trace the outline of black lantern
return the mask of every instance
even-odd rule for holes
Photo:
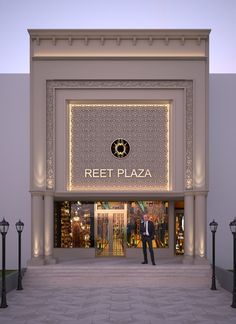
[[[229,227],[230,225],[230,229],[233,235],[234,234],[236,233],[236,218],[234,218],[234,220],[230,222]]]
[[[1,303],[0,308],[4,308],[8,307],[6,299],[6,288],[5,267],[6,255],[5,257],[6,249],[6,235],[8,231],[9,227],[9,223],[3,218],[3,219],[0,223],[0,232],[2,236],[2,280],[1,299]]]
[[[212,279],[211,290],[216,290],[216,284],[215,267],[215,234],[217,230],[218,224],[214,219],[209,225],[210,229],[212,233]]]
[[[21,265],[21,234],[23,230],[24,226],[24,223],[20,220],[15,224],[18,235],[18,281],[17,290],[23,290],[22,283]]]
[[[234,220],[230,222],[229,227],[230,225],[230,229],[233,235],[233,298],[231,307],[234,308],[236,308],[236,217]]]
[[[214,232],[214,234],[217,230],[218,224],[217,221],[216,223],[214,219],[209,225],[212,233]]]
[[[22,232],[24,227],[24,223],[20,220],[15,224],[17,232],[20,233]]]
[[[9,224],[3,217],[3,219],[0,223],[0,233],[3,234],[7,234],[9,228]]]

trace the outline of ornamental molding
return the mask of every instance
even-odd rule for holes
[[[193,80],[47,80],[46,85],[46,178],[47,180],[46,185],[48,190],[54,190],[55,186],[55,128],[56,91],[62,89],[116,89],[180,89],[184,90],[185,98],[185,190],[193,190]]]
[[[168,46],[171,41],[177,40],[181,46],[184,46],[187,41],[194,41],[199,47],[201,44],[201,42],[206,40],[206,37],[200,36],[191,37],[185,36],[161,36],[157,37],[152,35],[148,36],[132,36],[128,37],[122,36],[117,36],[109,36],[108,37],[100,36],[71,37],[62,37],[58,36],[46,37],[46,38],[42,36],[32,37],[32,41],[39,47],[44,41],[50,41],[51,45],[56,46],[59,41],[63,41],[67,43],[67,45],[72,46],[76,43],[79,42],[85,46],[89,46],[93,42],[98,42],[102,46],[106,45],[107,41],[113,41],[114,45],[118,46],[122,45],[122,42],[126,41],[130,42],[134,47],[141,41],[147,42],[145,44],[151,46],[158,42],[162,41],[164,45]]]
[[[73,30],[33,30],[28,30],[32,41],[39,47],[43,41],[50,41],[52,46],[56,46],[58,41],[66,41],[69,46],[72,46],[76,42],[82,42],[86,46],[90,45],[90,43],[95,41],[100,43],[101,47],[105,45],[107,41],[113,41],[117,46],[121,45],[123,41],[129,41],[134,47],[141,41],[145,41],[147,45],[152,46],[157,41],[161,41],[164,45],[168,46],[171,41],[178,40],[181,46],[186,44],[184,43],[190,40],[195,41],[196,45],[201,45],[201,42],[208,40],[209,36],[210,30],[206,29],[197,29],[191,30],[179,29],[152,29],[142,30],[138,29],[130,30],[104,30],[106,29],[98,30],[85,30],[81,29]]]
[[[75,58],[81,59],[102,58],[116,58],[121,59],[125,57],[129,58],[143,58],[150,59],[155,57],[167,60],[171,57],[174,58],[187,60],[192,59],[206,60],[209,55],[208,46],[209,48],[209,36],[210,30],[199,29],[193,30],[186,30],[182,29],[178,30],[161,30],[156,29],[144,30],[137,29],[131,30],[124,30],[119,30],[29,30],[30,37],[31,55],[32,60],[38,61],[45,60],[61,60],[67,58],[72,60]]]

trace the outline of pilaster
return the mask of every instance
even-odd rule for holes
[[[46,264],[55,264],[57,260],[53,258],[53,245],[54,239],[53,235],[54,221],[53,214],[54,216],[53,199],[53,193],[47,191],[44,197],[44,248],[44,252],[45,260]]]
[[[184,251],[185,256],[183,262],[186,263],[191,263],[193,262],[194,252],[194,193],[190,192],[186,192],[185,195],[184,199],[185,213],[184,236],[185,234]]]
[[[28,265],[43,265],[44,263],[44,200],[43,193],[39,192],[32,192],[31,195],[31,231],[32,245],[31,260],[28,261]]]
[[[205,260],[206,254],[206,193],[202,192],[198,192],[196,193],[195,194],[195,263],[202,263],[203,260]]]

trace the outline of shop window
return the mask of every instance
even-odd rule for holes
[[[94,247],[94,203],[82,203],[78,201],[64,201],[62,202],[55,202],[54,209],[55,216],[54,219],[54,246],[64,248],[85,248]]]
[[[167,248],[169,244],[168,219],[168,211],[169,203],[164,201],[134,201],[128,203],[127,228],[127,246],[133,248],[141,248],[142,246],[140,227],[141,221],[144,214],[149,214],[149,219],[153,221],[155,228],[155,234],[153,242],[153,248]]]

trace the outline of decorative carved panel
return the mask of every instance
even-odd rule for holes
[[[169,105],[153,104],[72,104],[68,106],[69,112],[69,139],[70,143],[69,162],[70,166],[68,190],[98,190],[109,191],[113,190],[132,191],[141,191],[150,190],[162,191],[169,190]],[[111,144],[118,138],[123,138],[130,144],[130,153],[124,158],[115,158],[111,151]],[[90,172],[89,177],[85,170],[91,170],[96,169],[95,177]],[[99,170],[103,169],[101,176],[98,174]]]
[[[55,185],[55,108],[55,92],[59,89],[158,89],[185,89],[185,190],[191,190],[193,186],[193,84],[192,80],[120,80],[116,81],[112,80],[94,80],[90,81],[84,80],[48,80],[47,83],[47,145],[46,149],[47,151],[47,189],[54,189]]]

